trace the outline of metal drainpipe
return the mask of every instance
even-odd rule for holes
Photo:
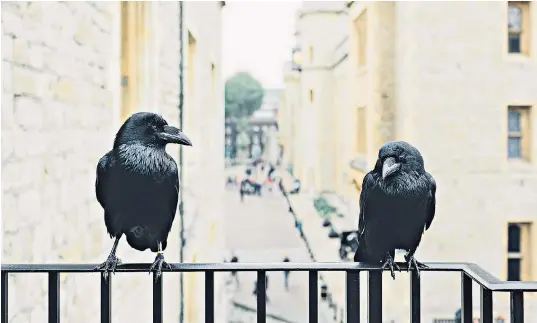
[[[179,125],[181,130],[183,129],[184,119],[184,39],[183,31],[184,27],[184,5],[182,1],[179,1],[179,43],[180,50],[179,73],[179,101],[178,105],[179,115]],[[180,263],[184,262],[185,233],[184,226],[184,193],[183,168],[184,164],[183,153],[183,149],[182,145],[179,145],[179,179],[182,186],[179,192],[179,207],[180,229]],[[184,275],[182,271],[180,274],[180,313],[179,322],[184,323]]]

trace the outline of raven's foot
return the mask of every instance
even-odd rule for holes
[[[395,268],[399,271],[400,271],[400,267],[398,265],[394,260],[388,252],[386,255],[385,261],[381,268],[382,270],[389,268],[391,273],[392,278],[395,280],[395,272],[394,268]]]
[[[97,266],[96,266],[94,270],[103,270],[103,276],[106,282],[108,280],[109,272],[111,272],[115,274],[115,272],[117,265],[121,264],[121,260],[114,254],[110,254],[105,262]]]
[[[162,268],[165,267],[171,270],[171,266],[164,260],[164,255],[161,253],[157,253],[155,260],[151,266],[150,269],[149,273],[155,271],[155,283],[156,283],[162,274]]]
[[[428,266],[416,260],[413,255],[411,256],[405,256],[405,260],[407,261],[407,271],[410,271],[411,268],[414,267],[416,271],[418,276],[420,275],[420,269],[424,269],[429,267]]]

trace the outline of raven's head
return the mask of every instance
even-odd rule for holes
[[[380,148],[377,161],[375,167],[376,172],[382,175],[382,180],[387,181],[393,178],[397,178],[400,175],[408,174],[415,172],[420,174],[424,172],[424,161],[419,151],[411,145],[403,141],[393,141],[386,144]]]
[[[114,147],[125,144],[140,144],[145,146],[158,147],[164,147],[169,143],[192,146],[190,139],[176,127],[170,126],[167,123],[161,116],[153,113],[145,112],[139,112],[134,114],[126,120],[117,133],[114,143]]]

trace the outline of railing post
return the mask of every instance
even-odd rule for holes
[[[8,273],[3,271],[1,273],[1,323],[8,323]]]
[[[48,320],[49,323],[60,323],[60,308],[59,304],[60,304],[59,300],[60,296],[60,282],[59,278],[60,274],[57,272],[49,272],[48,277],[48,306],[49,304],[48,315],[49,319]]]
[[[102,274],[101,277],[101,298],[100,303],[101,301],[101,323],[111,323],[111,290],[112,278],[110,274],[107,281]]]
[[[319,298],[318,291],[318,272],[315,270],[311,270],[309,273],[309,323],[318,323],[318,296]]]
[[[472,279],[462,271],[461,276],[461,313],[462,323],[473,323],[473,316],[472,293]]]
[[[205,323],[214,323],[214,271],[206,271],[205,274]]]
[[[480,323],[492,323],[493,321],[493,302],[492,291],[483,287],[481,287],[480,296],[481,305],[480,314]]]
[[[524,321],[524,311],[523,296],[523,292],[519,291],[515,291],[510,293],[510,306],[511,316],[510,314],[511,319],[510,322],[513,323],[523,323]]]
[[[412,270],[410,277],[410,282],[411,286],[410,295],[411,313],[410,315],[411,323],[421,323],[421,286],[420,277],[418,271]]]
[[[369,323],[377,323],[382,322],[382,275],[383,271],[379,270],[377,271],[369,271],[368,287],[369,301],[368,315],[369,319]],[[347,322],[350,323],[355,323],[353,322]]]
[[[257,323],[266,323],[266,271],[260,269],[257,273],[257,288],[256,292],[257,300]]]
[[[162,323],[163,321],[163,306],[162,302],[163,298],[163,282],[164,275],[161,275],[155,283],[154,281],[153,288],[153,323]],[[156,275],[156,273],[153,273],[154,278]]]
[[[346,299],[347,321],[349,323],[360,323],[360,271],[346,271]]]

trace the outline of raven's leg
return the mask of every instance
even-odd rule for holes
[[[395,273],[394,268],[396,268],[399,272],[400,270],[400,268],[396,262],[395,264],[394,258],[395,257],[391,255],[390,252],[387,252],[385,257],[385,261],[381,268],[384,270],[384,269],[388,268],[390,269],[392,278],[395,280]]]
[[[157,282],[159,278],[162,274],[162,267],[164,266],[170,269],[171,269],[171,267],[164,259],[164,257],[162,249],[162,243],[158,241],[158,248],[157,255],[153,263],[150,268],[150,273],[155,270],[156,275],[155,276],[155,283]]]
[[[120,235],[116,237],[111,251],[106,261],[99,265],[95,267],[95,270],[103,270],[103,276],[106,281],[108,277],[108,273],[110,270],[113,274],[114,273],[117,265],[121,264],[121,260],[116,256],[116,252],[118,245],[120,239],[122,235],[120,233]]]
[[[420,269],[428,268],[428,266],[416,260],[414,257],[417,247],[412,249],[411,249],[407,255],[405,255],[405,259],[407,262],[407,271],[409,271],[410,270],[413,265],[419,277],[420,272]]]

